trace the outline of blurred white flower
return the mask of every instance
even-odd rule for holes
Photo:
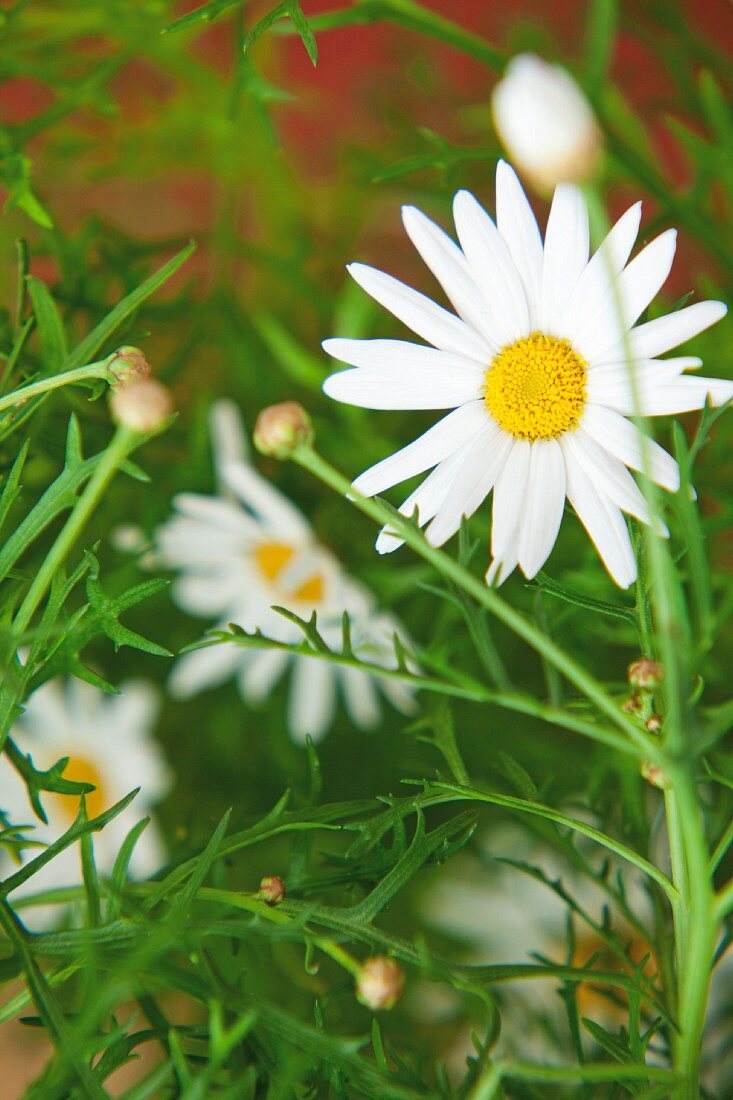
[[[720,404],[733,396],[732,381],[686,376],[684,370],[702,365],[698,358],[655,358],[718,321],[727,312],[723,303],[706,300],[634,327],[668,276],[675,250],[675,230],[664,232],[627,263],[639,229],[641,206],[637,203],[620,218],[596,253],[589,260],[589,220],[585,198],[576,186],[563,183],[556,188],[543,245],[537,222],[513,169],[500,161],[496,177],[497,225],[467,191],[458,192],[453,205],[460,246],[414,207],[403,208],[404,228],[457,310],[458,317],[387,274],[357,263],[348,269],[363,289],[433,347],[394,340],[330,339],[323,344],[328,353],[354,368],[328,377],[324,391],[342,402],[375,409],[449,409],[453,410],[411,444],[361,474],[353,486],[369,497],[428,470],[433,471],[400,506],[406,516],[417,510],[430,544],[443,545],[493,490],[492,558],[486,582],[501,582],[519,565],[528,579],[546,562],[557,538],[567,496],[617,585],[628,587],[636,577],[636,563],[623,512],[650,523],[648,504],[628,469],[647,468],[652,481],[673,492],[680,486],[676,461],[626,418],[637,414],[657,416]],[[376,542],[381,553],[395,550],[403,541],[385,528]]]
[[[352,650],[361,659],[387,667],[395,667],[394,634],[404,635],[395,617],[377,610],[370,591],[347,576],[334,556],[318,543],[302,513],[247,461],[244,439],[237,411],[231,402],[219,401],[212,407],[211,423],[219,496],[184,493],[174,499],[176,514],[156,532],[158,563],[180,572],[173,585],[173,599],[188,614],[214,619],[224,628],[229,622],[287,644],[303,642],[302,630],[272,608],[282,606],[307,621],[315,611],[318,629],[328,646],[341,650],[343,612],[350,614]],[[411,690],[395,680],[376,678],[358,668],[340,667],[320,658],[289,654],[275,649],[250,649],[232,643],[192,651],[178,659],[168,684],[173,695],[183,700],[235,676],[243,698],[253,704],[267,697],[290,666],[292,670],[288,725],[293,739],[303,741],[308,734],[316,741],[326,733],[334,717],[338,687],[352,720],[363,729],[374,726],[380,717],[379,689],[398,710],[409,711],[415,706]]]
[[[561,182],[583,182],[591,176],[602,149],[602,137],[591,107],[580,88],[564,68],[549,64],[534,54],[524,53],[513,58],[493,92],[492,107],[495,128],[511,159],[541,192],[550,192]]]
[[[93,784],[96,789],[85,796],[88,815],[94,818],[139,786],[140,792],[126,809],[92,837],[96,864],[101,873],[109,873],[125,836],[169,790],[171,778],[157,742],[152,739],[152,729],[159,707],[159,696],[152,686],[139,680],[122,683],[120,696],[112,696],[78,679],[56,679],[42,686],[28,700],[24,714],[12,726],[11,735],[23,754],[30,755],[36,769],[46,770],[63,757],[70,758],[63,777]],[[79,796],[42,792],[41,799],[49,824],[39,822],[29,802],[24,783],[4,754],[0,760],[0,808],[13,825],[33,826],[23,831],[28,838],[48,845],[59,838],[73,823],[79,808]],[[74,844],[59,854],[10,895],[11,902],[30,894],[81,883],[79,844]],[[165,857],[162,839],[153,820],[138,839],[129,868],[134,877],[143,878],[159,869]],[[46,927],[60,911],[56,907],[23,908],[23,920],[32,927]],[[9,855],[1,855],[4,878],[14,871]],[[24,865],[42,850],[31,846],[21,854]]]
[[[431,926],[465,945],[467,959],[475,964],[537,963],[538,955],[564,966],[568,961],[568,907],[549,886],[499,860],[506,858],[538,866],[552,883],[559,879],[567,892],[599,926],[603,923],[603,908],[609,899],[588,879],[522,829],[499,826],[479,839],[485,855],[466,853],[452,861],[422,898],[421,916]],[[524,979],[494,987],[504,1009],[500,1052],[526,1060],[556,1062],[568,1053],[569,1035],[566,1012],[558,994],[559,982],[551,979]],[[589,1017],[612,1031],[627,1019],[622,996],[617,1000],[604,995],[600,988],[589,983],[575,987],[580,1016]],[[582,967],[598,954],[600,969],[621,971],[620,963],[591,926],[575,916],[575,943],[570,965]],[[636,964],[649,952],[645,943],[614,911],[613,926]],[[650,913],[647,895],[632,873],[624,878],[627,902],[643,921]]]
[[[539,867],[551,882],[559,881],[570,896],[600,925],[609,899],[587,878],[519,827],[499,826],[479,837],[480,854],[464,852],[445,867],[421,898],[421,917],[428,925],[464,945],[464,959],[474,964],[536,963],[538,955],[562,965],[568,961],[568,907],[550,887],[500,860],[504,857]],[[570,1039],[566,1011],[558,994],[559,982],[546,980],[519,980],[493,987],[504,1010],[498,1053],[528,1061],[552,1063],[562,1060]],[[729,1098],[733,1081],[733,984],[733,951],[728,950],[713,973],[703,1047],[703,1079],[713,1098]],[[591,1019],[613,1033],[629,1023],[623,996],[606,997],[600,987],[587,983],[575,987],[579,1016]],[[619,961],[590,926],[574,917],[575,945],[569,965],[584,966],[597,955],[596,967],[606,970],[619,969]],[[624,875],[625,900],[642,924],[652,927],[652,909],[641,877],[630,871]],[[636,965],[650,952],[646,942],[611,906],[612,925]],[[661,1044],[653,1042],[647,1057],[650,1064],[666,1064]],[[458,1045],[454,1064],[462,1063],[471,1046],[467,1035]],[[666,848],[666,838],[661,834],[656,840],[660,855]],[[427,987],[421,1008],[430,1006]],[[648,975],[655,973],[653,960],[645,968]],[[453,1001],[454,1016],[460,1011],[460,1003]],[[445,1017],[449,1011],[445,1005],[437,1009]],[[593,1044],[587,1034],[583,1041]]]

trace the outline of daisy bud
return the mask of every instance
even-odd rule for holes
[[[259,898],[271,907],[275,907],[283,901],[286,895],[285,885],[282,879],[278,876],[267,876],[262,878],[259,887]]]
[[[602,148],[602,136],[589,103],[571,75],[562,67],[549,64],[534,54],[524,53],[513,58],[507,67],[504,77],[495,87],[492,99],[493,118],[496,131],[514,163],[533,183],[540,192],[552,192],[557,184],[564,182],[583,182],[590,178],[597,164]]]
[[[653,734],[657,734],[661,731],[663,724],[662,716],[658,714],[652,714],[647,720],[645,724],[648,731]]]
[[[253,439],[256,449],[265,456],[281,459],[288,459],[300,446],[313,444],[314,432],[311,418],[301,404],[290,401],[268,407],[261,411],[256,421]]]
[[[635,691],[652,692],[661,687],[664,679],[664,671],[662,666],[656,661],[646,658],[642,658],[633,662],[629,665],[627,675],[629,684]]]
[[[627,713],[632,714],[636,714],[640,713],[642,706],[641,697],[637,694],[633,694],[623,701],[620,708]]]
[[[661,790],[666,790],[670,789],[670,783],[668,778],[664,772],[657,766],[649,762],[644,762],[641,768],[641,776],[653,786]]]
[[[126,383],[137,378],[143,379],[149,377],[152,373],[152,368],[144,353],[138,348],[131,346],[123,346],[116,350],[106,361],[106,365],[114,376],[118,383]]]
[[[111,391],[109,401],[112,417],[118,425],[140,433],[148,433],[161,427],[173,411],[173,403],[169,391],[160,383],[150,378],[133,378],[132,380],[116,387]]]
[[[356,982],[356,994],[359,1002],[374,1011],[391,1009],[401,997],[404,987],[404,974],[399,964],[394,959],[383,956],[375,956],[363,964]]]

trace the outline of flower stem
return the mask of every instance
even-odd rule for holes
[[[495,591],[447,554],[429,544],[419,529],[379,500],[365,497],[354,490],[346,478],[309,446],[296,448],[292,456],[295,461],[347,499],[366,515],[398,532],[407,544],[445,576],[458,585],[550,663],[585,695],[615,726],[619,727],[643,755],[664,769],[668,763],[660,745],[629,718],[595,678],[535,625],[518,612]]]
[[[0,413],[8,407],[13,407],[43,393],[72,384],[97,379],[101,379],[111,383],[116,379],[111,370],[106,365],[106,361],[100,361],[46,378],[40,379],[0,397]]]
[[[140,439],[140,434],[125,428],[118,428],[110,444],[97,465],[92,476],[68,517],[65,524],[38,571],[14,619],[13,628],[19,635],[26,630],[41,601],[47,592],[55,575],[69,553],[117,470]]]
[[[698,1100],[701,1047],[717,929],[717,920],[701,813],[697,802],[694,780],[685,766],[674,769],[670,777],[674,796],[674,825],[682,850],[677,857],[683,861],[682,881],[678,880],[674,867],[675,883],[683,893],[682,903],[674,908],[676,950],[678,973],[679,1032],[674,1044],[674,1068],[683,1082],[679,1096],[685,1100]]]

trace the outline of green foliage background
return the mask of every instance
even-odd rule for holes
[[[454,188],[469,185],[490,207],[493,166],[500,152],[491,128],[487,94],[510,52],[535,48],[573,67],[598,112],[607,140],[603,192],[613,209],[625,198],[648,197],[643,235],[677,224],[685,247],[676,266],[680,289],[652,307],[662,313],[689,289],[698,297],[727,297],[733,265],[729,209],[733,188],[727,59],[688,22],[686,7],[593,0],[583,11],[583,35],[571,47],[546,21],[513,23],[506,41],[491,42],[412,0],[365,0],[319,15],[291,0],[277,6],[213,0],[187,12],[161,0],[48,3],[19,1],[0,11],[0,67],[13,117],[0,131],[0,179],[8,197],[0,228],[0,337],[4,392],[37,374],[52,374],[110,309],[194,238],[197,252],[101,342],[100,355],[123,343],[139,345],[174,394],[179,419],[135,456],[153,484],[120,475],[102,499],[69,563],[94,546],[104,592],[115,598],[141,582],[139,566],[110,547],[110,531],[131,520],[150,533],[165,519],[176,491],[213,489],[205,413],[215,394],[235,397],[250,428],[260,407],[294,397],[313,413],[320,452],[350,477],[417,434],[424,417],[336,407],[319,392],[330,365],[319,344],[326,335],[392,335],[394,327],[345,281],[344,262],[363,258],[426,285],[398,234],[398,204],[413,201],[446,224]],[[471,782],[481,790],[599,817],[607,834],[649,859],[651,814],[636,760],[522,713],[424,692],[418,730],[390,710],[377,733],[359,734],[342,714],[316,757],[289,742],[282,691],[254,713],[229,685],[183,705],[167,702],[157,731],[176,774],[175,789],[160,810],[174,867],[159,889],[157,910],[147,887],[126,886],[121,910],[108,925],[52,934],[31,949],[6,915],[3,975],[23,973],[39,1018],[60,1049],[29,1097],[104,1096],[107,1076],[145,1043],[165,1058],[127,1097],[494,1096],[483,1048],[495,1029],[491,974],[462,970],[462,949],[421,926],[423,890],[478,823],[489,832],[508,812],[469,798],[463,806],[442,806],[444,788],[421,790],[401,781],[449,776],[449,727],[455,729]],[[675,502],[672,551],[693,604],[694,658],[709,736],[703,767],[723,778],[704,790],[714,837],[730,819],[731,758],[723,739],[729,723],[731,450],[728,419],[704,427],[694,468],[700,526]],[[407,551],[383,560],[373,554],[374,525],[299,468],[261,460],[258,466],[298,502],[325,543],[396,612],[448,682],[487,680],[464,617],[433,567]],[[623,699],[627,663],[640,652],[633,597],[612,587],[576,519],[568,515],[546,576],[531,584],[515,575],[501,593]],[[351,138],[348,123],[324,145],[327,172],[295,153],[294,126],[330,127],[316,72],[301,106],[291,71],[294,35],[313,62],[334,33],[347,52],[384,22],[393,50],[389,80],[372,89],[372,124]],[[71,386],[0,422],[0,465],[7,479],[23,439],[30,437],[29,455],[3,537],[28,513],[62,466],[70,412],[79,418],[86,455],[105,449],[112,434],[106,404]],[[396,950],[412,983],[424,972],[462,991],[458,1015],[438,1034],[401,1007],[376,1025],[353,997],[352,975],[338,964],[339,944],[356,957]],[[671,1085],[618,1068],[640,1058],[629,1035],[601,1040],[603,1068],[495,1084],[510,1096],[666,1096]],[[613,76],[618,36],[643,43],[670,76],[674,94],[641,116]],[[574,709],[574,691],[503,625],[490,623],[492,642],[520,692]],[[126,626],[174,653],[201,635],[201,624],[186,618],[160,589],[121,615]],[[101,629],[84,647],[82,660],[115,684],[133,673],[164,683],[169,665],[158,653],[114,646]],[[733,327],[728,320],[694,342],[710,374],[730,377]],[[464,1023],[475,1026],[479,1050],[463,1079],[449,1082],[439,1066]],[[36,572],[59,524],[32,541],[6,585],[8,610]],[[288,905],[268,913],[248,896],[265,873],[281,873],[288,883]],[[489,536],[486,507],[451,552],[478,569]],[[480,76],[466,94],[440,81],[449,57]],[[659,441],[678,448],[695,440],[700,417],[688,416],[676,441],[666,420]],[[569,833],[539,817],[536,834],[568,856]],[[674,140],[681,176],[653,151],[661,129]],[[50,288],[55,306],[26,296],[28,270]],[[692,541],[708,553],[711,573],[695,574]],[[82,583],[69,594],[60,622],[85,602]],[[710,611],[704,637],[695,596],[703,588]],[[292,795],[276,824],[266,817],[288,788]],[[358,910],[338,924],[335,909],[352,905]],[[631,986],[644,978],[627,965]],[[4,641],[6,662],[18,639]]]

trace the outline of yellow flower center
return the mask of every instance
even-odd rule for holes
[[[108,808],[109,804],[105,790],[104,783],[99,770],[95,763],[85,757],[71,757],[63,773],[64,778],[72,781],[92,784],[95,789],[86,793],[86,807],[89,818],[96,817]],[[56,800],[56,804],[70,823],[74,820],[79,808],[79,797],[75,795],[62,794],[57,792],[49,792],[48,797]]]
[[[321,603],[324,593],[324,579],[319,573],[315,573],[296,588],[291,588],[283,584],[281,574],[294,555],[294,549],[286,544],[261,544],[255,551],[255,560],[265,578],[277,589],[279,581],[283,594],[279,597],[285,605],[290,601],[312,605]]]
[[[518,438],[531,441],[554,438],[576,428],[585,403],[587,365],[567,340],[538,333],[534,333],[502,349],[495,357],[485,376],[484,400],[493,417],[503,429]]]

